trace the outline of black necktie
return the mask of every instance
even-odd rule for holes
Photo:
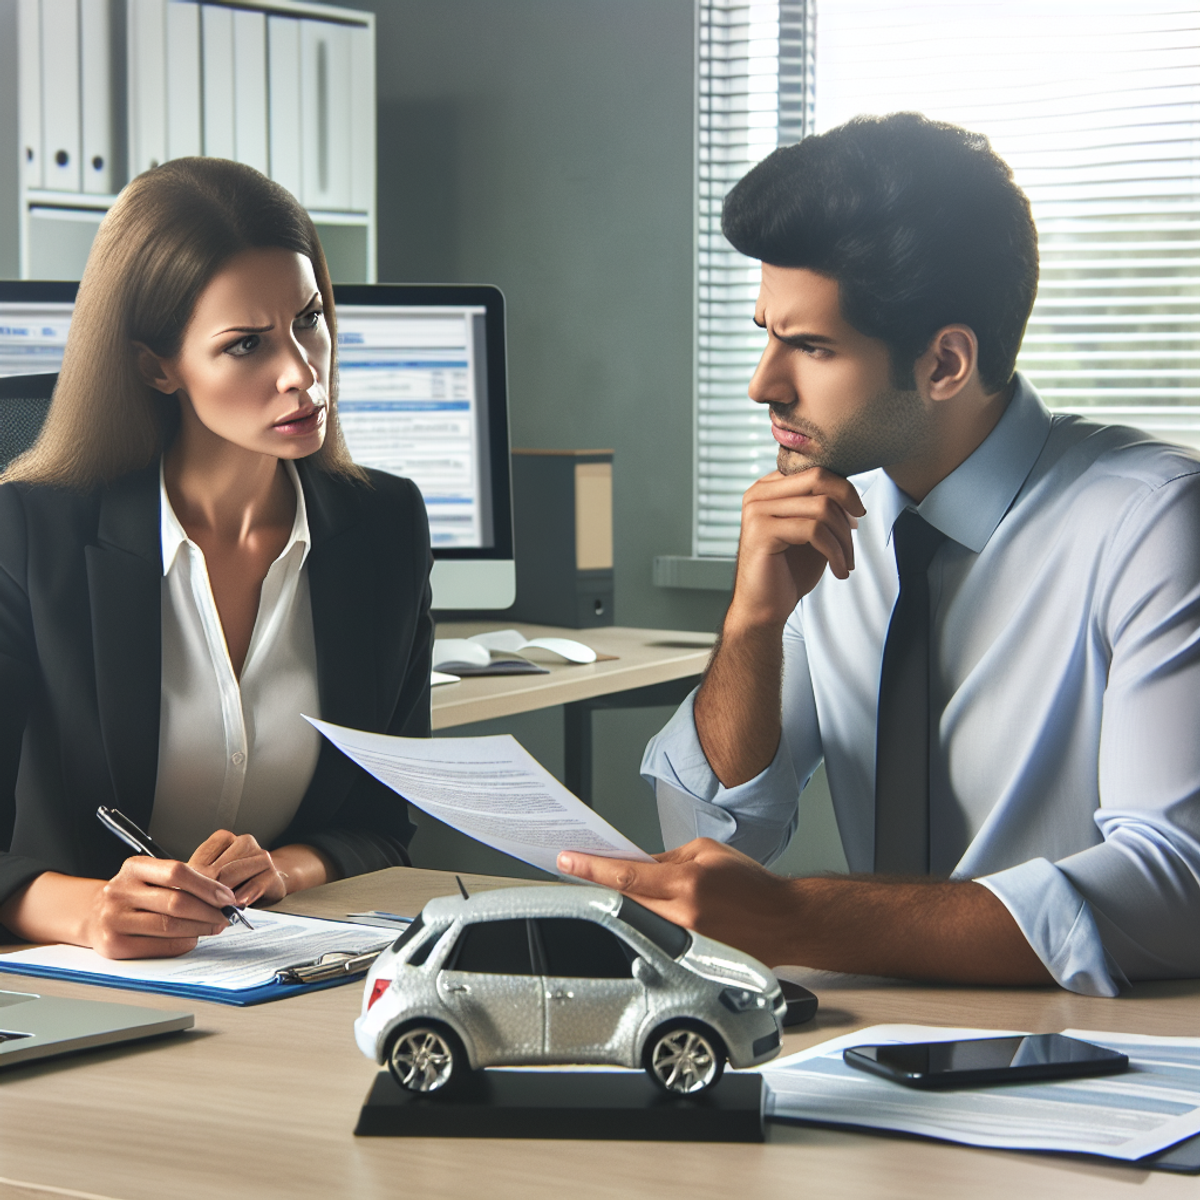
[[[907,508],[895,522],[893,537],[900,587],[885,643],[880,688],[877,732],[875,836],[875,870],[880,873],[929,874],[930,682],[930,613],[928,567],[946,535],[928,524],[916,511]]]

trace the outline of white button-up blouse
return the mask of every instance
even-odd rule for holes
[[[162,558],[162,681],[158,771],[150,834],[169,853],[186,862],[195,848],[218,828],[251,835],[268,847],[290,824],[313,776],[320,748],[320,736],[300,714],[319,716],[315,643],[306,561],[311,542],[302,487],[293,463],[284,462],[296,494],[296,511],[290,538],[263,581],[258,613],[240,679],[234,674],[202,550],[187,535],[172,509],[160,468],[160,502]]]

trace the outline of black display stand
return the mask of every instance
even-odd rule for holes
[[[422,1097],[407,1092],[385,1070],[378,1073],[356,1125],[355,1135],[376,1136],[763,1142],[763,1080],[759,1074],[728,1074],[714,1087],[695,1097],[669,1097],[643,1073],[500,1071],[479,1071],[451,1096]]]

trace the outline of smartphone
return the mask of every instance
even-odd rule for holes
[[[1115,1074],[1128,1068],[1128,1057],[1124,1054],[1055,1033],[910,1044],[864,1045],[844,1049],[843,1058],[848,1065],[915,1088],[932,1089]]]

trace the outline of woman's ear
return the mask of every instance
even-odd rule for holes
[[[133,345],[136,355],[138,370],[144,381],[151,387],[167,395],[174,395],[181,386],[168,362],[152,352],[144,343],[134,341]]]
[[[914,374],[927,387],[931,400],[948,400],[959,394],[976,372],[978,359],[978,341],[972,329],[964,325],[951,325],[940,329],[931,340],[928,347],[915,364]]]

